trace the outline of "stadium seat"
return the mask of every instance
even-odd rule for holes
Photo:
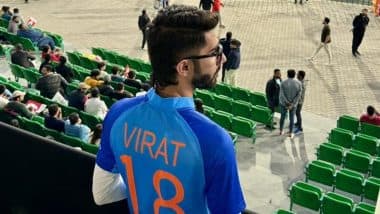
[[[295,212],[293,212],[286,210],[280,209],[276,211],[275,214],[295,214]]]
[[[350,169],[354,170],[358,172],[364,173],[364,174],[368,173],[370,164],[370,160],[371,158],[369,154],[354,150],[353,149],[346,153],[345,158],[344,167]]]
[[[335,167],[333,164],[323,161],[319,160],[315,160],[307,165],[306,168],[305,172],[306,176],[305,177],[305,181],[308,182],[309,180],[317,182],[331,187],[334,185],[334,181]]]
[[[353,146],[354,149],[367,153],[371,155],[374,155],[378,153],[377,148],[378,150],[378,142],[377,138],[367,135],[358,133],[360,134],[356,135]]]
[[[232,114],[236,116],[239,116],[250,119],[251,117],[252,119],[252,107],[251,103],[244,101],[239,100],[237,101],[233,101],[232,104]]]
[[[377,201],[380,185],[380,179],[378,178],[373,177],[369,177],[365,182],[364,189],[364,198],[374,201]]]
[[[204,105],[203,107],[204,111],[204,114],[210,118],[212,118],[213,114],[213,112],[216,110],[214,108],[207,106]]]
[[[80,65],[85,68],[90,70],[95,69],[97,69],[97,64],[98,64],[97,62],[90,59],[86,57],[82,56],[78,57],[80,58]]]
[[[255,106],[256,105],[266,107],[268,107],[267,98],[266,100],[266,95],[264,93],[256,92],[250,92],[250,100],[251,104]]]
[[[52,129],[47,128],[45,129],[46,133],[46,136],[49,136],[53,138],[57,141],[59,141],[60,138],[61,140],[62,135],[61,137],[62,133]]]
[[[215,107],[214,102],[214,98],[212,94],[212,93],[205,90],[197,90],[196,95],[196,97],[201,99],[203,102],[203,104],[214,108]]]
[[[41,78],[42,75],[40,73],[36,72],[33,71],[33,70],[25,68],[21,68],[21,70],[23,73],[24,78],[26,79],[29,84],[36,84],[38,82],[39,78]]]
[[[62,134],[59,140],[59,142],[60,142],[67,145],[74,147],[80,147],[81,149],[83,142],[79,138],[71,136],[64,134]]]
[[[220,110],[225,112],[232,113],[232,105],[233,99],[229,97],[222,95],[215,95],[213,96],[214,100],[214,106],[216,110]]]
[[[140,64],[141,70],[142,72],[149,73],[149,74],[152,73],[152,68],[151,64],[145,62],[141,62]]]
[[[357,204],[357,206],[355,208],[354,214],[374,214],[375,212],[375,206],[361,202],[362,203]]]
[[[32,118],[33,121],[37,122],[42,125],[44,126],[44,122],[45,118],[37,115],[34,115]]]
[[[82,150],[86,151],[92,154],[96,155],[99,149],[100,148],[96,145],[88,143],[82,143],[81,146]]]
[[[379,139],[380,139],[380,126],[376,126],[371,124],[365,123],[361,123],[361,128],[360,132],[367,135],[375,137]]]
[[[129,63],[130,68],[132,68],[134,70],[138,71],[142,71],[142,67],[140,62],[136,59],[129,58],[129,61],[130,65]]]
[[[232,127],[232,121],[233,115],[229,113],[220,111],[215,111],[212,116],[212,120],[224,128],[228,130],[231,130],[237,133],[237,132],[231,129]]]
[[[96,126],[97,124],[101,123],[101,120],[98,118],[92,115],[82,111],[79,112],[79,113],[81,120],[82,118],[83,124],[86,124],[92,131]]]
[[[337,122],[337,127],[340,128],[344,129],[349,130],[356,134],[358,132],[359,126],[359,120],[357,118],[346,115],[340,116]]]
[[[8,82],[7,78],[3,76],[0,76],[0,82],[4,83]]]
[[[14,64],[10,64],[11,72],[14,76],[15,80],[18,81],[20,77],[21,78],[24,78],[23,71],[22,73],[22,68],[18,65]]]
[[[118,65],[125,67],[127,65],[129,65],[129,58],[125,56],[118,54],[114,56],[116,57],[116,60]]]
[[[77,53],[75,52],[66,52],[68,59],[71,64],[78,65],[80,66],[81,64],[81,60]]]
[[[228,132],[231,137],[232,141],[234,145],[236,144],[238,139],[238,135],[236,133],[232,132],[228,131],[230,132]]]
[[[59,105],[62,111],[62,116],[67,117],[72,113],[76,112],[77,114],[80,110],[79,109],[69,106],[61,105],[61,104]]]
[[[362,196],[363,192],[364,176],[359,173],[346,169],[342,169],[336,173],[336,175],[335,188],[343,191],[346,192],[360,196]]]
[[[377,157],[377,158],[373,160],[372,165],[371,176],[375,177],[380,178],[380,157]]]
[[[352,147],[354,134],[353,133],[352,131],[347,130],[339,128],[333,128],[335,129],[331,130],[329,137],[329,142],[343,147],[348,149]]]
[[[111,63],[116,64],[117,64],[117,60],[116,56],[117,54],[115,52],[111,51],[104,51],[104,55],[106,60]]]
[[[38,135],[42,136],[46,136],[46,128],[38,122],[31,120],[30,120],[26,118],[22,118],[21,127],[22,128],[31,132]]]
[[[300,205],[300,206],[308,208],[312,210],[319,211],[321,206],[322,193],[322,189],[304,182],[299,181],[299,182],[293,184],[290,189],[290,210],[292,210],[294,204]]]
[[[325,214],[351,214],[353,210],[353,206],[354,204],[353,200],[342,195],[331,192],[328,192],[328,193],[324,195],[322,203],[322,213]]]
[[[256,133],[256,124],[254,121],[238,116],[232,118],[232,131],[238,134],[248,137],[255,137]]]
[[[215,93],[220,95],[224,95],[232,98],[233,97],[232,94],[232,90],[230,86],[226,84],[220,83],[216,84],[216,85],[214,89]]]
[[[72,82],[68,84],[66,88],[66,93],[69,94],[74,91],[78,89],[79,87],[79,86],[76,82]]]
[[[24,50],[31,51],[38,51],[38,47],[35,45],[33,43],[30,39],[25,38],[17,36],[15,36],[14,41],[15,44],[21,44],[23,46]]]
[[[109,109],[114,103],[118,100],[112,99],[112,98],[107,96],[101,95],[101,100],[103,100]]]
[[[318,160],[321,160],[326,161],[330,163],[332,163],[336,165],[341,165],[343,160],[344,151],[343,147],[334,144],[328,143],[322,143],[317,150],[317,156]]]
[[[253,106],[252,109],[252,114],[251,119],[257,122],[258,122],[262,123],[266,125],[270,125],[270,127],[273,123],[273,115],[270,109],[266,107],[260,106]]]
[[[99,56],[103,59],[107,58],[104,56],[106,56],[102,48],[98,48],[92,47],[92,49],[91,49],[93,54]]]
[[[232,89],[232,95],[233,99],[238,100],[242,100],[248,102],[250,102],[249,93],[249,91],[245,89],[241,88],[234,87],[230,88]]]
[[[7,28],[8,28],[9,22],[8,20],[1,18],[0,19],[0,27]]]
[[[124,87],[125,90],[133,94],[134,95],[141,90],[139,90],[139,89],[125,84]]]

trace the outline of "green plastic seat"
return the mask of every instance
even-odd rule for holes
[[[92,115],[82,111],[79,112],[79,113],[81,120],[82,118],[83,124],[86,124],[91,130],[95,129],[96,125],[102,122],[100,119],[95,116]]]
[[[256,92],[251,92],[250,95],[250,100],[251,104],[255,106],[256,105],[266,107],[268,107],[267,98],[266,100],[266,95],[264,93]]]
[[[229,97],[222,95],[215,95],[213,96],[214,100],[214,106],[216,110],[220,110],[225,112],[232,113],[232,105],[233,99]]]
[[[85,68],[90,70],[95,69],[96,69],[98,64],[97,62],[90,59],[86,57],[82,56],[80,56],[80,65]]]
[[[247,137],[252,137],[256,135],[256,124],[254,121],[238,116],[232,118],[232,122],[231,127],[232,125],[232,131],[240,135]]]
[[[334,144],[328,143],[324,143],[320,145],[317,151],[317,156],[318,160],[321,160],[326,161],[330,163],[332,163],[336,165],[341,165],[343,160],[344,151],[343,147]]]
[[[31,51],[38,51],[38,48],[30,39],[16,36],[15,39],[15,43],[17,44],[21,44],[23,46],[24,50]]]
[[[215,108],[214,99],[214,97],[212,93],[205,90],[197,90],[196,97],[201,99],[202,100],[204,105],[205,105]]]
[[[44,122],[45,118],[37,115],[34,115],[32,118],[33,121],[37,122],[42,125],[44,126]]]
[[[228,130],[234,131],[232,129],[232,121],[233,115],[229,113],[220,111],[215,111],[212,116],[212,120],[224,128]]]
[[[380,185],[380,179],[378,178],[373,177],[369,177],[366,181],[364,187],[364,198],[374,201],[377,201]]]
[[[74,147],[79,147],[81,148],[83,143],[85,143],[79,139],[79,138],[71,136],[64,134],[62,134],[59,140],[59,142],[60,142],[67,145]]]
[[[105,58],[108,62],[112,63],[117,64],[117,60],[116,56],[117,54],[111,51],[107,50],[104,51]]]
[[[102,95],[101,96],[101,100],[103,100],[109,109],[116,101],[110,97]]]
[[[79,87],[80,86],[76,83],[72,82],[73,83],[69,83],[66,88],[66,93],[69,94],[74,91],[78,89]]]
[[[38,135],[42,136],[46,136],[46,128],[38,122],[32,120],[26,119],[28,118],[23,118],[23,122],[21,126],[24,129]]]
[[[46,105],[48,106],[55,103],[51,100],[40,95],[34,93],[30,93],[29,91],[26,93],[25,100],[33,100]]]
[[[361,123],[361,128],[360,132],[367,135],[375,137],[379,139],[380,139],[380,126],[376,126],[371,124],[365,123]]]
[[[105,59],[105,54],[102,48],[98,48],[92,47],[92,49],[91,49],[93,54],[94,54],[101,57],[103,59]]]
[[[77,53],[75,52],[66,52],[69,62],[74,65],[79,65],[80,67],[81,63],[81,60]]]
[[[151,64],[145,62],[141,62],[140,65],[142,73],[143,72],[148,73],[152,73],[152,68]]]
[[[118,54],[119,55],[115,55],[116,59],[118,65],[125,67],[125,66],[130,64],[129,62],[129,58],[126,56],[125,56]]]
[[[326,194],[325,194],[323,198],[322,205],[322,213],[325,214],[352,214],[354,204],[353,200],[337,193],[330,192]]]
[[[356,206],[354,214],[375,214],[375,209],[376,207],[372,205],[365,203],[361,202]]]
[[[62,134],[62,133],[55,130],[46,128],[45,130],[46,134],[46,136],[50,136],[51,137],[55,139],[53,140],[59,141],[60,138],[61,140]]]
[[[33,71],[33,70],[25,68],[20,69],[22,70],[24,78],[26,79],[28,83],[31,83],[36,84],[38,81],[42,76],[40,73],[36,72]]]
[[[253,106],[252,109],[252,114],[251,119],[257,122],[264,123],[262,124],[268,125],[272,125],[273,123],[273,115],[271,111],[268,107],[258,106]]]
[[[95,155],[96,155],[99,149],[100,148],[96,145],[88,143],[82,143],[81,147],[82,149],[83,150]]]
[[[232,92],[232,96],[234,100],[242,100],[248,102],[250,102],[250,98],[249,96],[250,94],[248,90],[242,88],[232,87],[231,86]]]
[[[372,165],[371,176],[375,177],[380,178],[380,159],[378,156],[377,158],[373,160]]]
[[[18,65],[14,64],[10,64],[11,69],[11,73],[13,74],[16,81],[18,81],[19,78],[24,78],[23,72],[21,67]]]
[[[150,78],[150,74],[148,74],[143,72],[140,72],[136,73],[136,79],[138,79],[142,81],[143,82],[145,82],[149,80]]]
[[[7,78],[3,76],[0,75],[0,82],[4,83],[8,82]]]
[[[8,28],[9,22],[8,20],[1,18],[0,19],[0,27],[7,28]]]
[[[345,115],[344,115],[340,117],[339,118],[337,122],[337,127],[340,128],[344,129],[349,130],[356,134],[358,132],[359,126],[359,120],[356,118],[351,116]]]
[[[315,211],[319,211],[321,206],[322,194],[322,189],[318,187],[311,185],[301,181],[298,182],[293,184],[290,189],[290,210],[292,210],[294,204],[300,205],[300,206],[308,208]]]
[[[142,69],[141,62],[139,60],[135,59],[129,58],[129,64],[130,68],[132,68],[134,70],[138,71],[142,71]]]
[[[215,109],[211,107],[203,105],[204,113],[204,114],[210,118],[212,118],[213,114],[214,111],[215,113]]]
[[[230,86],[226,84],[220,83],[218,83],[213,90],[216,94],[227,96],[232,98],[232,90]]]
[[[73,113],[78,113],[80,110],[76,108],[69,106],[67,106],[59,104],[59,108],[60,107],[62,111],[62,115],[65,117],[69,117],[68,116]]]
[[[353,143],[353,139],[354,135],[352,131],[347,130],[339,128],[333,128],[335,129],[331,130],[329,137],[329,142],[346,148],[351,148]]]
[[[124,89],[129,92],[133,94],[134,96],[137,92],[141,91],[139,89],[132,86],[131,86],[124,84]]]
[[[333,186],[335,177],[334,178],[335,171],[335,167],[333,164],[323,161],[319,160],[315,160],[310,163],[306,166],[305,175],[306,173],[305,180],[307,183],[309,180],[313,181],[329,186]]]
[[[275,214],[296,214],[296,213],[291,211],[280,209],[276,211]]]
[[[244,101],[239,100],[237,101],[233,101],[232,104],[232,114],[236,116],[239,116],[250,119],[251,117],[252,119],[252,107],[251,103]]]
[[[354,150],[353,149],[348,152],[347,152],[345,156],[345,160],[344,167],[355,171],[360,172],[365,174],[368,173],[370,164],[371,157],[369,154]]]
[[[335,188],[346,192],[360,196],[362,196],[363,192],[364,176],[357,172],[346,169],[339,170],[336,174]]]
[[[353,146],[354,149],[360,151],[367,153],[371,155],[374,155],[378,153],[377,148],[378,150],[378,145],[377,141],[378,141],[376,137],[368,136],[370,135],[361,134],[357,134],[359,135],[356,135]]]
[[[238,135],[236,133],[232,132],[228,131],[230,132],[228,132],[231,137],[232,141],[234,145],[236,144],[238,139]]]

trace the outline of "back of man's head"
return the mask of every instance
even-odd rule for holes
[[[54,117],[57,113],[59,109],[58,105],[56,104],[51,104],[48,108],[49,116]]]
[[[375,111],[375,108],[373,106],[369,105],[367,108],[367,114],[371,116],[374,115]]]
[[[232,39],[231,42],[231,46],[235,48],[239,48],[241,46],[241,42],[240,41],[236,39]]]
[[[77,124],[80,118],[79,117],[78,113],[73,113],[69,115],[69,120],[71,125],[73,125]]]
[[[91,92],[91,97],[95,98],[99,97],[99,95],[100,93],[98,88],[96,87],[95,87],[91,89],[90,94]]]
[[[14,8],[13,11],[15,13],[19,13],[19,9],[18,8]]]
[[[93,69],[90,74],[90,76],[94,78],[100,75],[100,71],[97,69]]]
[[[153,69],[152,80],[155,86],[164,87],[178,84],[177,75],[177,70],[176,65],[186,56],[199,54],[199,50],[206,44],[206,40],[205,33],[210,31],[215,28],[219,21],[219,20],[216,14],[201,10],[195,7],[180,5],[172,5],[165,9],[158,12],[158,14],[150,26],[148,33],[148,51],[151,64]]]
[[[227,40],[231,40],[232,38],[232,32],[227,32],[226,34],[226,38]]]
[[[136,77],[136,73],[132,70],[130,70],[130,72],[128,74],[128,79],[134,79]]]
[[[60,64],[65,64],[67,61],[66,57],[64,56],[60,56],[59,60]]]
[[[97,65],[97,68],[100,70],[105,66],[107,65],[103,62],[99,62]]]
[[[294,69],[289,69],[287,72],[288,79],[289,78],[294,78],[296,73]]]
[[[329,24],[330,20],[327,16],[326,18],[325,16],[324,21],[326,24]]]
[[[17,43],[15,47],[16,51],[18,51],[23,50],[23,46],[19,43],[18,44]]]
[[[298,79],[300,80],[304,80],[306,74],[305,71],[301,70],[299,70],[297,74]]]
[[[119,68],[117,66],[113,66],[115,67],[112,67],[111,71],[113,75],[117,75],[119,72]]]
[[[117,83],[115,87],[115,91],[122,91],[124,88],[124,84],[122,83]]]
[[[145,15],[146,14],[146,10],[144,10],[146,9],[142,10],[142,15]]]
[[[50,65],[44,65],[43,68],[45,69],[46,73],[49,73],[53,71],[53,67]]]
[[[3,95],[6,90],[6,87],[2,84],[0,84],[0,95]]]

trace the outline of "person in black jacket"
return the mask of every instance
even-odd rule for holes
[[[268,103],[268,106],[271,110],[273,114],[275,112],[275,108],[279,106],[279,102],[280,86],[282,80],[281,79],[281,73],[280,69],[275,69],[274,72],[273,78],[268,81],[266,85],[266,95]]]
[[[52,99],[58,91],[63,95],[65,90],[68,83],[67,82],[61,75],[53,73],[53,68],[49,65],[45,65],[44,67],[43,65],[41,72],[44,75],[37,81],[36,85],[36,89],[40,90],[40,94],[45,97]]]
[[[11,62],[14,64],[27,68],[34,67],[34,65],[31,61],[31,60],[35,60],[35,57],[27,52],[23,50],[22,46],[21,44],[17,44],[15,47],[15,51],[11,54]]]
[[[228,56],[230,51],[230,47],[232,38],[232,32],[227,32],[226,34],[226,38],[224,38],[220,39],[220,44],[222,45],[223,49],[223,53],[227,58]],[[224,82],[225,78],[226,65],[227,61],[223,64],[222,73],[222,82]]]
[[[213,0],[200,0],[199,7],[200,9],[202,6],[203,11],[204,10],[210,11],[211,9],[212,3],[213,5]]]
[[[236,81],[235,74],[236,76],[236,71],[240,66],[240,58],[241,60],[240,50],[241,43],[237,40],[232,38],[230,46],[230,51],[228,56],[227,57],[227,62],[225,63],[226,75],[225,80],[226,78],[226,83],[231,85],[234,86],[236,85]]]
[[[353,28],[352,30],[353,34],[352,49],[352,53],[355,57],[360,54],[358,51],[358,49],[363,39],[366,28],[369,22],[369,19],[367,15],[368,11],[367,9],[363,9],[361,14],[358,15],[354,18],[353,23]]]
[[[139,16],[138,22],[138,26],[141,31],[143,35],[143,37],[141,49],[145,49],[144,48],[146,41],[146,33],[148,24],[151,22],[149,17],[146,12],[146,10],[142,10],[142,15]]]
[[[67,60],[66,57],[62,56],[61,55],[59,59],[59,63],[58,65],[55,69],[57,73],[61,75],[67,82],[71,82],[74,77],[74,75],[71,69],[67,66],[66,65]]]

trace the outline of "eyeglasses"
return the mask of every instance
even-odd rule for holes
[[[186,59],[197,60],[205,58],[214,57],[216,57],[216,64],[219,66],[221,64],[223,53],[223,49],[222,45],[219,44],[212,53],[204,55],[194,56],[190,56],[183,59]]]

